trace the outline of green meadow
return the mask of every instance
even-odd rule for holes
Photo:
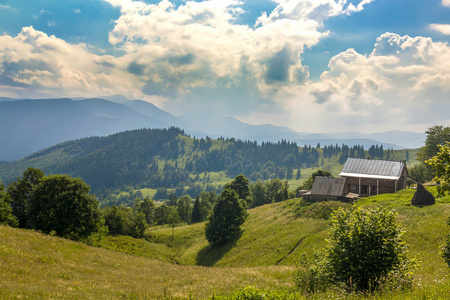
[[[334,299],[450,299],[450,269],[440,256],[439,248],[450,229],[445,223],[450,214],[450,196],[438,198],[435,205],[427,207],[414,207],[409,204],[415,190],[404,190],[399,192],[360,199],[353,205],[336,202],[318,203],[306,206],[297,199],[266,205],[249,210],[248,218],[242,227],[242,233],[231,242],[217,249],[210,249],[204,235],[204,223],[176,227],[158,226],[147,230],[145,240],[122,236],[108,236],[92,246],[42,234],[38,232],[1,226],[0,232],[0,298],[63,299],[209,299],[244,299],[244,295],[253,295],[253,299]],[[356,206],[369,207],[384,206],[396,209],[398,221],[406,231],[405,237],[409,247],[409,257],[418,257],[420,264],[414,272],[414,282],[411,289],[402,291],[382,291],[368,295],[350,295],[338,290],[332,290],[314,295],[301,295],[296,288],[293,276],[298,265],[304,260],[312,257],[313,253],[325,246],[331,222],[332,210],[342,206],[349,210]],[[436,188],[430,186],[429,190],[436,194]],[[257,298],[264,293],[266,298]]]

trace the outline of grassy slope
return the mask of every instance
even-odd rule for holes
[[[247,286],[252,286],[265,289],[278,288],[291,288],[293,284],[292,275],[296,262],[304,256],[310,257],[315,249],[319,249],[325,245],[325,239],[329,231],[330,220],[300,217],[295,217],[296,200],[262,206],[249,211],[249,217],[243,227],[243,234],[235,241],[216,250],[209,249],[203,233],[204,223],[176,227],[172,239],[172,228],[164,227],[151,228],[150,232],[152,243],[127,237],[109,237],[102,242],[105,249],[92,247],[49,236],[45,236],[32,231],[0,227],[0,298],[8,298],[19,295],[27,295],[46,298],[59,298],[63,296],[69,298],[118,298],[122,296],[153,299],[166,295],[186,298],[191,290],[196,299],[211,296],[213,290],[218,294],[227,294]],[[366,198],[357,202],[357,206],[372,207],[381,205],[395,208],[398,213],[398,219],[406,231],[406,240],[410,245],[410,255],[419,257],[421,265],[415,272],[414,291],[388,295],[398,299],[413,298],[424,295],[444,295],[450,292],[450,271],[439,254],[439,247],[448,231],[446,220],[450,215],[450,196],[439,199],[436,205],[422,208],[410,206],[409,202],[413,194],[413,190],[405,190],[398,193]],[[216,266],[212,269],[195,265]],[[379,299],[386,297],[382,294]]]
[[[210,296],[214,293],[222,294],[241,289],[247,286],[264,287],[292,287],[290,276],[293,267],[225,268],[209,268],[197,266],[181,266],[153,259],[128,255],[100,248],[96,248],[54,237],[42,235],[33,231],[16,229],[0,226],[0,294],[0,298],[6,299],[17,297],[46,298],[74,298],[108,299],[117,298],[143,298],[152,299],[165,297],[186,298],[190,291],[196,299]]]

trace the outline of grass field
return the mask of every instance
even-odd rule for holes
[[[342,206],[352,209],[352,205],[333,202],[315,204],[304,208],[296,199],[249,209],[249,216],[242,228],[242,234],[234,241],[218,249],[210,249],[204,237],[204,223],[181,226],[174,229],[163,226],[150,228],[147,232],[148,240],[120,236],[104,238],[98,247],[92,247],[28,230],[23,230],[0,226],[0,298],[58,298],[112,299],[187,299],[191,293],[193,299],[211,298],[213,294],[226,296],[240,291],[247,286],[266,291],[271,290],[276,294],[286,293],[296,299],[303,298],[295,289],[293,278],[297,263],[325,245],[331,221],[329,217],[331,209]],[[415,281],[411,290],[403,291],[389,291],[365,296],[344,294],[338,290],[306,297],[313,299],[450,299],[450,269],[439,255],[439,247],[450,230],[445,221],[450,215],[450,196],[438,198],[436,205],[425,207],[410,206],[413,190],[404,190],[394,194],[389,194],[361,199],[354,205],[365,207],[388,206],[398,211],[398,220],[406,232],[405,237],[409,246],[409,257],[417,256],[421,262],[414,274]],[[431,186],[431,191],[435,194],[437,189]]]

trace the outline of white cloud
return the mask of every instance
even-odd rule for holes
[[[449,6],[450,8],[450,0],[442,0],[442,5],[445,6]]]
[[[198,2],[187,1],[176,8],[170,1],[164,0],[156,4],[146,4],[140,1],[122,0],[104,0],[120,8],[121,14],[109,36],[109,42],[127,53],[127,57],[133,60],[128,70],[147,82],[142,90],[147,94],[160,95],[197,101],[201,98],[212,98],[208,92],[215,88],[224,95],[230,94],[229,97],[239,97],[234,91],[253,90],[253,97],[249,97],[246,93],[240,94],[241,100],[258,101],[269,98],[280,89],[286,86],[304,84],[309,78],[308,68],[302,65],[300,58],[305,48],[317,44],[321,38],[328,36],[328,31],[322,31],[322,21],[333,16],[362,10],[364,5],[372,1],[363,0],[354,9],[345,6],[345,0],[307,0],[275,1],[278,5],[269,15],[263,14],[257,21],[254,27],[236,24],[234,21],[239,14],[243,13],[242,1],[232,0],[214,0]],[[182,103],[177,102],[173,107],[185,111]],[[202,106],[208,106],[204,101]]]
[[[50,95],[55,96],[75,96],[80,95],[93,96],[131,92],[135,91],[135,86],[139,84],[135,82],[121,70],[126,64],[123,58],[115,58],[107,55],[99,56],[90,53],[88,47],[84,44],[73,45],[55,37],[46,34],[31,27],[24,27],[16,37],[0,36],[0,92],[16,93],[19,98],[24,94],[38,96]]]
[[[74,13],[76,14],[80,14],[81,13],[81,9],[80,9],[76,8],[78,9],[74,9]]]
[[[17,12],[17,9],[9,5],[6,5],[0,4],[0,10],[9,10],[15,12]]]
[[[442,34],[446,35],[450,35],[450,24],[430,24],[429,26],[431,30],[437,31],[441,33]]]
[[[371,54],[367,55],[360,54],[351,48],[337,55],[331,59],[328,66],[329,70],[322,74],[319,82],[311,83],[306,87],[310,94],[305,94],[305,89],[299,88],[288,91],[282,96],[286,98],[286,110],[298,115],[308,107],[310,112],[305,117],[310,121],[315,118],[320,119],[320,114],[326,114],[329,123],[347,124],[347,129],[356,128],[363,130],[369,130],[375,126],[381,131],[396,128],[410,129],[419,123],[422,127],[434,124],[449,123],[450,100],[448,96],[450,92],[450,48],[447,43],[433,42],[430,38],[402,36],[391,33],[385,33],[378,38]]]

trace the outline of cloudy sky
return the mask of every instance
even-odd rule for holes
[[[0,96],[18,98],[93,97],[121,94],[131,99],[144,99],[176,115],[200,113],[229,115],[252,124],[272,123],[299,131],[326,132],[357,130],[363,132],[379,132],[395,129],[422,132],[433,124],[450,125],[450,0],[225,0],[221,1],[145,0],[0,0]]]

